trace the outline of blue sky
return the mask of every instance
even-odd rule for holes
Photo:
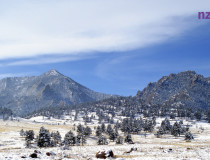
[[[95,91],[114,94],[125,95],[135,95],[138,89],[142,90],[150,82],[156,81],[163,76],[188,70],[194,70],[198,73],[208,77],[210,72],[210,20],[198,20],[197,15],[198,11],[210,11],[210,0],[205,0],[200,3],[194,0],[188,0],[184,1],[178,0],[170,3],[165,0],[156,1],[132,0],[113,1],[109,0],[100,2],[95,0],[85,1],[70,1],[65,0],[57,1],[53,0],[37,1],[32,1],[20,0],[19,2],[10,0],[6,1],[0,1],[0,78],[18,76],[24,76],[39,75],[51,69],[55,69],[65,75]]]

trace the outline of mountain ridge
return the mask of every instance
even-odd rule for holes
[[[104,103],[103,100],[112,97],[113,99],[106,101],[107,106],[109,101],[112,103],[122,104],[124,100],[120,100],[117,96],[108,95],[101,93],[95,92],[87,88],[76,82],[70,78],[62,74],[55,70],[51,70],[44,73],[39,76],[25,77],[21,77],[5,78],[0,81],[0,106],[6,107],[13,110],[16,113],[20,113],[24,112],[26,115],[31,112],[37,111],[41,109],[48,108],[48,110],[52,107],[66,106],[70,105],[79,104],[88,102],[92,102],[99,105]],[[130,102],[134,101],[138,102],[133,105],[142,106],[154,106],[162,108],[174,108],[174,106],[179,107],[189,107],[206,109],[210,108],[210,77],[205,77],[199,74],[194,71],[186,71],[175,74],[171,74],[167,76],[164,76],[156,82],[150,83],[141,91],[137,92],[136,96],[130,98],[128,97],[125,99],[130,103],[123,104],[125,105],[132,106]],[[2,105],[3,101],[7,101],[6,105]],[[12,106],[13,105],[19,106],[14,109]],[[30,84],[27,84],[28,80],[30,80]],[[16,92],[16,94],[11,94],[12,92]],[[3,92],[4,88],[7,92]],[[100,99],[103,102],[99,102]],[[83,107],[87,106],[84,104]],[[70,90],[67,88],[71,88]],[[13,101],[11,100],[13,97]]]
[[[97,92],[95,92],[80,84],[68,77],[53,69],[38,76],[13,77],[4,78],[0,80],[0,106],[11,109],[18,115],[23,115],[28,113],[39,109],[44,107],[64,105],[68,105],[87,102],[100,100],[111,97],[112,95],[105,94]]]
[[[138,92],[136,96],[139,98],[143,99],[146,103],[147,104],[155,105],[160,104],[168,104],[172,105],[176,103],[181,103],[188,106],[195,105],[198,107],[210,107],[210,83],[209,79],[210,77],[205,77],[199,74],[198,75],[195,71],[191,71],[187,70],[189,71],[182,72],[175,74],[171,74],[168,76],[164,76],[156,82],[150,83],[143,90]]]

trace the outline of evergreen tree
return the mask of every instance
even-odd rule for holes
[[[92,132],[91,128],[87,126],[84,130],[84,134],[85,136],[89,136],[93,133]]]
[[[132,138],[130,134],[128,134],[125,138],[125,140],[123,140],[127,143],[131,143],[129,144],[133,143],[133,142]]]
[[[33,130],[29,130],[25,132],[25,139],[28,140],[32,141],[34,138],[34,131]]]
[[[170,114],[170,119],[175,119],[175,114],[173,113]]]
[[[185,137],[186,142],[187,141],[190,141],[195,138],[193,136],[191,133],[192,132],[186,132]]]
[[[132,129],[131,129],[133,133],[137,133],[142,130],[142,121],[140,120],[133,120],[132,124],[130,125],[132,125]]]
[[[154,126],[156,125],[156,117],[153,117],[152,120],[153,127]]]
[[[115,141],[116,137],[117,138],[118,135],[119,134],[114,131],[113,131],[109,133],[109,138],[110,140]]]
[[[43,127],[41,127],[39,133],[37,145],[40,147],[50,147],[51,143],[51,137],[49,131],[50,130],[48,130]]]
[[[107,127],[106,133],[109,135],[113,132],[113,129],[110,123]]]
[[[117,144],[123,144],[123,138],[124,137],[120,136],[118,138],[117,136],[116,143]]]
[[[23,129],[21,129],[20,133],[20,137],[21,135],[22,137],[25,136],[25,133]]]
[[[51,136],[55,144],[59,144],[61,141],[61,136],[58,130],[57,132],[53,132],[52,131]]]
[[[84,128],[80,123],[77,127],[77,132],[78,134],[81,133],[83,134],[84,132]]]
[[[118,121],[117,121],[114,128],[120,129],[121,125],[122,124]]]
[[[118,137],[119,135],[118,130],[119,129],[115,127],[114,130],[116,136]]]
[[[114,124],[114,121],[113,116],[110,120],[110,124]]]
[[[31,140],[29,139],[25,139],[25,142],[26,148],[31,148]]]
[[[169,133],[170,132],[172,127],[171,128],[170,122],[166,117],[165,120],[164,119],[161,123],[161,128],[164,133]]]
[[[207,120],[209,124],[210,122],[210,109],[209,109],[206,116],[207,116]]]
[[[105,136],[101,135],[98,140],[98,145],[107,145],[108,143],[108,142]]]
[[[151,132],[152,132],[154,128],[153,121],[151,120],[147,120],[146,118],[144,125],[144,131]]]
[[[86,138],[84,134],[80,133],[79,133],[76,138],[78,140],[76,141],[78,144],[82,144],[82,145],[86,143]]]
[[[25,143],[26,141],[25,145],[26,143],[26,148],[31,148],[31,141],[34,140],[34,131],[33,130],[29,130],[24,133],[25,137]],[[22,135],[23,133],[25,131],[22,131]]]
[[[200,121],[202,117],[202,113],[199,111],[198,111],[194,113],[195,118],[199,121]]]
[[[96,130],[96,136],[99,136],[97,137],[101,136],[102,132],[101,127],[99,125]]]
[[[50,144],[51,147],[56,147],[57,145],[56,141],[53,139],[51,139]]]
[[[121,127],[121,131],[126,133],[130,133],[132,129],[131,128],[130,122],[128,118],[124,118],[126,119],[123,119]]]
[[[102,133],[105,133],[106,131],[106,127],[104,123],[102,123],[101,128]]]
[[[179,134],[179,137],[182,131],[181,125],[177,122],[175,122],[171,130],[171,134],[175,136],[178,136]]]
[[[70,146],[71,144],[71,146],[76,144],[76,138],[73,133],[74,132],[70,131],[69,132],[65,134],[64,140],[64,144],[68,146]]]
[[[156,134],[157,138],[160,138],[165,132],[163,128],[161,126],[157,132],[157,136]]]
[[[76,110],[74,118],[74,120],[75,122],[78,118],[78,110]]]

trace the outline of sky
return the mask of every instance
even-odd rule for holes
[[[210,19],[198,19],[198,12],[210,12],[210,0],[204,0],[200,1],[194,0],[175,0],[171,1],[165,0],[100,0],[79,0],[75,1],[71,0],[6,0],[0,0],[0,79],[7,77],[32,76],[37,76],[52,69],[54,69],[83,85],[95,91],[126,96],[135,95],[137,91],[146,87],[149,82],[155,82],[163,76],[188,70],[193,70],[205,77],[210,77]]]

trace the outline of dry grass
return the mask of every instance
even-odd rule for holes
[[[138,158],[136,157],[140,158],[140,156],[138,155],[115,155],[115,158]]]
[[[51,125],[35,123],[18,122],[14,122],[10,121],[10,122],[5,121],[1,121],[0,124],[0,132],[9,132],[13,131],[17,132],[21,130],[21,129],[26,130],[34,130],[36,134],[37,132],[38,134],[38,132],[42,126],[51,131],[64,130],[68,131],[69,130],[73,129],[73,126],[71,125]]]
[[[183,136],[175,138],[173,136],[167,135],[161,138],[156,138],[153,133],[146,137],[139,135],[134,135],[132,136],[136,144],[132,145],[126,145],[124,148],[124,145],[116,145],[113,141],[107,146],[96,146],[96,139],[92,138],[94,137],[88,138],[89,144],[85,145],[84,147],[80,146],[76,146],[72,147],[71,153],[69,153],[69,158],[80,159],[87,159],[87,155],[95,156],[96,152],[103,149],[103,148],[108,149],[112,148],[117,158],[134,159],[134,158],[139,159],[146,159],[150,158],[152,159],[156,159],[161,157],[168,158],[174,157],[175,159],[192,158],[205,157],[202,159],[206,158],[205,154],[207,153],[210,148],[210,139],[207,139],[210,133],[210,129],[206,129],[203,133],[196,135],[197,138],[191,142],[185,142]],[[19,122],[15,121],[0,121],[0,141],[5,145],[0,146],[0,152],[6,153],[12,150],[18,153],[23,151],[23,148],[18,147],[22,145],[24,148],[24,140],[20,137],[18,132],[22,129],[26,130],[30,130],[30,129],[34,130],[36,135],[38,134],[40,127],[44,126],[47,130],[54,131],[59,130],[63,135],[69,131],[73,129],[73,124],[59,125],[53,125],[29,122],[23,121]],[[123,154],[124,152],[129,150],[133,146],[137,147],[137,151],[129,154]],[[173,149],[173,152],[168,152],[169,148]],[[23,144],[14,146],[15,143],[21,143]],[[89,125],[93,129],[94,125]],[[7,139],[3,138],[7,135]],[[53,150],[56,152],[56,149]],[[93,133],[94,136],[94,130]]]

